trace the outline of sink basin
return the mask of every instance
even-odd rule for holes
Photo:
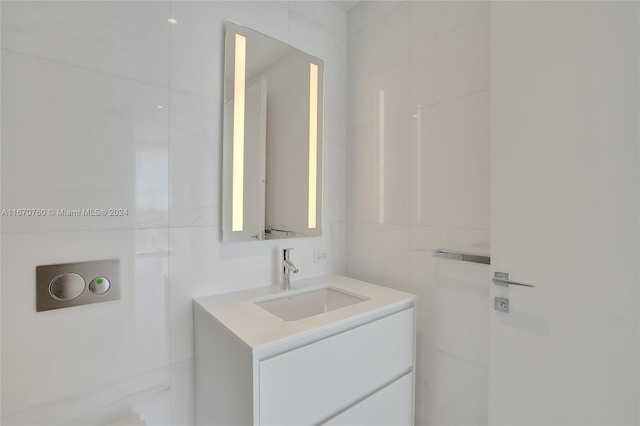
[[[286,321],[294,321],[310,317],[338,309],[368,300],[368,298],[347,293],[330,287],[299,293],[290,293],[282,295],[278,297],[258,301],[254,301],[254,303],[274,315]]]

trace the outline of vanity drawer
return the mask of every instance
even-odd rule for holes
[[[329,420],[323,425],[340,426],[364,425],[371,426],[409,426],[413,424],[413,373],[407,373],[407,374],[350,408]]]
[[[259,411],[260,425],[287,425],[316,424],[323,421],[404,374],[414,365],[414,308],[410,308],[389,316],[263,361],[259,362]]]

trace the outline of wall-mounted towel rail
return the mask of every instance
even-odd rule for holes
[[[481,255],[441,249],[436,249],[438,250],[434,250],[434,256],[437,257],[468,262],[484,264],[490,264],[490,256]]]

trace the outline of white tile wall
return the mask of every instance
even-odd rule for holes
[[[445,1],[423,2],[417,1],[411,3],[410,37],[411,55],[411,80],[412,84],[411,97],[412,107],[431,105],[437,102],[445,101],[489,88],[490,84],[490,19],[488,1],[462,1],[451,2]]]
[[[348,78],[347,251],[347,275],[418,294],[418,359],[416,423],[422,425],[487,424],[487,379],[489,268],[485,265],[473,265],[433,258],[432,250],[440,248],[489,254],[490,179],[489,2],[404,2],[362,2],[348,14]]]
[[[151,370],[99,386],[87,388],[80,392],[21,411],[2,416],[3,424],[28,426],[49,424],[82,426],[91,425],[117,425],[130,424],[138,418],[145,420],[148,425],[185,425],[194,423],[182,422],[173,422],[172,414],[172,399],[176,393],[171,388],[172,373],[167,366],[156,370]],[[181,394],[175,398],[188,395],[187,389],[180,387]],[[178,417],[179,421],[189,417]]]
[[[421,296],[419,313],[421,321],[420,335],[423,344],[455,356],[486,370],[488,349],[488,331],[489,311],[487,304],[489,297],[489,289],[486,280],[488,273],[488,266],[433,258],[429,251],[412,251],[410,260],[412,273],[410,289]],[[423,282],[422,277],[427,277]]]
[[[324,129],[323,164],[324,162],[323,187],[323,217],[325,222],[333,223],[336,222],[344,222],[346,209],[347,197],[346,177],[347,173],[347,149],[346,145],[347,137],[345,127],[329,124],[325,124]]]
[[[410,2],[397,2],[395,7],[385,14],[372,20],[360,30],[349,34],[348,43],[349,52],[348,61],[348,114],[350,126],[379,119],[380,115],[387,117],[400,113],[407,113],[410,106],[410,52],[409,35]],[[355,14],[358,9],[374,7],[372,2],[365,2],[353,10]]]
[[[373,1],[367,2],[366,6],[356,7],[350,10],[347,17],[348,24],[347,27],[347,31],[349,35],[365,27],[372,21],[384,15],[394,8],[400,5],[402,2],[394,0],[386,1],[382,0],[380,1]]]
[[[129,215],[105,217],[62,217],[49,214],[45,217],[3,217],[3,232],[18,232],[155,227],[167,225],[167,109],[158,109],[158,105],[168,106],[168,92],[165,88],[30,55],[4,50],[2,75],[3,93],[3,120],[10,125],[3,126],[3,150],[4,154],[2,199],[4,208],[72,209],[81,208],[125,208]]]
[[[397,114],[386,117],[384,121],[378,120],[368,122],[350,127],[349,131],[350,141],[348,145],[348,172],[349,176],[347,193],[348,219],[356,222],[409,225],[410,187],[410,147],[409,140],[411,132],[409,114]]]
[[[416,424],[423,425],[487,425],[487,370],[479,368],[449,354],[430,347],[426,345],[422,345],[417,348],[420,361],[418,372],[420,379],[416,381],[417,394],[420,399],[421,403],[417,405],[416,416]]]
[[[222,97],[213,97],[174,89],[171,90],[170,143],[169,152],[171,163],[170,184],[171,185],[169,219],[171,227],[188,226],[218,226],[220,222],[221,194],[220,176],[221,150],[218,142],[221,137],[222,109]]]
[[[347,16],[342,9],[335,7],[327,7],[326,2],[320,1],[287,1],[291,11],[303,16],[316,23],[324,26],[328,28],[339,35],[346,36],[347,26]],[[341,48],[347,48],[343,44]]]
[[[3,234],[2,305],[2,405],[3,413],[9,414],[32,407],[165,366],[169,364],[169,345],[168,322],[165,307],[168,302],[168,258],[166,249],[168,242],[167,228],[124,230],[7,233]],[[120,268],[121,300],[52,311],[35,312],[35,266],[75,261],[116,258],[121,258]]]
[[[346,13],[328,2],[220,1],[186,2],[68,2],[2,2],[2,207],[85,208],[118,207],[130,209],[127,217],[88,217],[2,218],[2,423],[10,424],[104,424],[137,413],[149,424],[193,425],[192,298],[278,282],[279,249],[293,245],[292,257],[301,270],[294,279],[346,271]],[[305,50],[325,60],[325,219],[322,238],[220,244],[221,118],[224,19],[230,19]],[[40,313],[35,313],[34,280],[36,265],[117,257],[122,260],[122,296],[119,301]],[[327,250],[329,263],[313,264],[313,251]]]
[[[408,226],[371,224],[352,222],[348,222],[347,229],[347,275],[370,282],[394,288],[403,291],[409,291],[409,230]]]
[[[19,52],[85,69],[166,87],[169,81],[168,69],[170,57],[170,47],[169,42],[170,30],[167,20],[171,10],[169,2],[125,2],[116,8],[108,2],[8,2],[2,9],[2,49]]]
[[[490,92],[486,90],[426,107],[416,111],[412,126],[412,160],[410,166],[412,173],[412,224],[446,227],[489,229],[490,220]]]

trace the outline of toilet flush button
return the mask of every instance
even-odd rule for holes
[[[61,301],[67,301],[75,299],[83,293],[86,285],[84,278],[76,273],[64,273],[57,276],[50,282],[49,291],[52,297]]]
[[[92,280],[89,285],[89,291],[96,295],[101,295],[107,292],[111,285],[110,281],[104,277],[99,277]]]

